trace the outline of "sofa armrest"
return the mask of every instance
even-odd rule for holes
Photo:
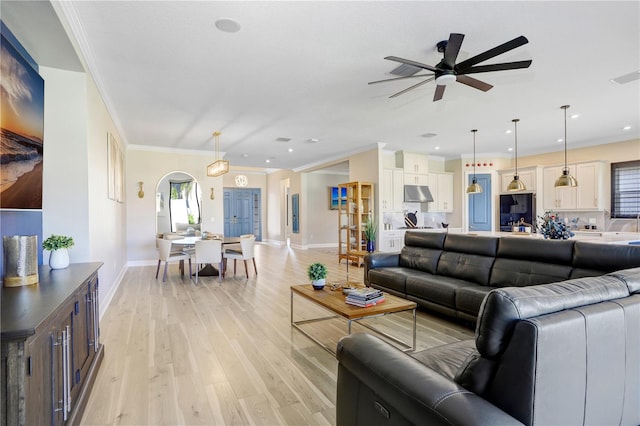
[[[395,267],[399,266],[400,254],[399,252],[395,253],[368,253],[364,258],[364,284],[368,286],[369,284],[368,276],[368,272],[372,269],[384,267]]]
[[[336,413],[337,425],[382,424],[399,424],[403,423],[439,425],[485,425],[489,424],[512,425],[523,424],[492,404],[425,366],[418,361],[374,336],[362,333],[357,333],[342,338],[338,343],[336,356],[339,362]]]

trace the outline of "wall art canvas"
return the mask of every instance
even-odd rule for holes
[[[42,209],[43,167],[44,94],[44,81],[40,75],[2,34],[0,48],[0,62],[1,66],[0,93],[0,209]]]

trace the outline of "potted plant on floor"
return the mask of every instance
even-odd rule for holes
[[[74,241],[72,237],[56,235],[52,235],[43,241],[43,249],[50,251],[49,266],[53,269],[62,269],[69,266],[69,260],[68,249],[74,246]]]
[[[307,270],[308,276],[311,281],[312,285],[315,290],[321,290],[324,288],[327,274],[328,272],[327,267],[321,263],[317,262],[310,265]]]
[[[365,238],[367,242],[366,249],[367,247],[367,252],[375,252],[375,243],[377,232],[377,225],[372,216],[370,216],[367,220],[365,224],[364,231]]]

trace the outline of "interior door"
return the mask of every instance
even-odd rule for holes
[[[477,174],[476,177],[478,183],[482,188],[484,192],[473,194],[468,194],[468,205],[469,231],[492,231],[491,218],[491,201],[492,197],[491,184],[491,174]],[[471,184],[474,175],[468,175],[468,184]]]

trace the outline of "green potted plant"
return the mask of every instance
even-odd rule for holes
[[[367,242],[367,252],[371,252],[375,251],[375,242],[377,234],[377,225],[375,221],[371,215],[367,220],[364,227],[364,232],[365,238]]]
[[[69,260],[68,249],[74,246],[74,241],[72,237],[57,235],[52,235],[43,241],[43,249],[50,251],[49,266],[53,269],[62,269],[69,266]]]
[[[321,263],[317,262],[310,265],[307,269],[308,276],[311,281],[313,288],[317,290],[322,290],[325,285],[326,278],[328,271],[327,267]]]

